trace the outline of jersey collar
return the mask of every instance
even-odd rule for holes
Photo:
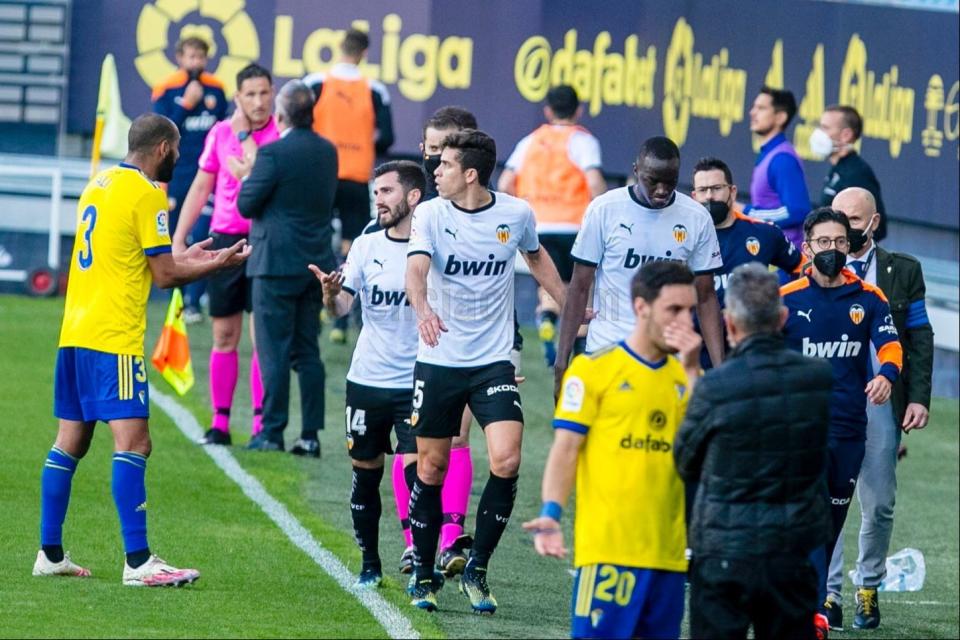
[[[660,368],[666,364],[667,358],[665,357],[657,362],[651,362],[645,359],[638,354],[634,352],[624,340],[618,343],[628,354],[644,366],[655,370]]]

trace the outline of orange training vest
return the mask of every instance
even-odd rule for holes
[[[518,196],[528,201],[534,211],[538,224],[569,224],[579,228],[586,208],[592,199],[585,172],[570,160],[568,150],[569,140],[577,131],[587,132],[580,126],[555,126],[543,125],[533,132],[522,163],[516,177],[516,190]]]
[[[371,179],[375,158],[374,142],[376,121],[370,85],[366,79],[348,80],[328,76],[323,82],[320,97],[314,107],[314,131],[331,141],[336,146],[338,157],[338,179],[366,183]]]

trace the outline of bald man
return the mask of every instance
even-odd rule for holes
[[[930,402],[933,353],[933,333],[925,308],[925,288],[921,266],[918,260],[906,254],[889,252],[877,246],[874,236],[880,221],[875,199],[867,189],[852,187],[840,191],[833,200],[832,207],[846,215],[851,225],[850,244],[847,266],[868,283],[878,286],[888,299],[894,324],[904,351],[903,369],[893,388],[889,402],[881,405],[867,404],[868,425],[865,453],[857,489],[862,515],[859,539],[859,554],[853,581],[857,586],[854,629],[871,629],[879,626],[880,616],[877,599],[877,589],[885,574],[885,560],[892,532],[896,485],[895,468],[901,433],[924,428],[928,420]],[[843,579],[843,544],[837,543],[831,563],[828,583],[827,610],[832,629],[842,629],[842,603],[840,592]],[[879,366],[873,352],[874,371]]]

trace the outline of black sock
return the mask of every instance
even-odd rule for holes
[[[53,563],[60,563],[64,558],[64,553],[62,545],[43,545],[42,550],[49,561]]]
[[[408,491],[412,491],[415,482],[417,478],[417,462],[412,463],[404,467],[404,476]]]
[[[380,485],[384,470],[383,466],[373,469],[353,467],[352,489],[350,504],[355,537],[362,554],[363,569],[380,569],[380,560],[378,547],[379,535],[379,522],[382,510],[380,491]]]
[[[518,477],[508,478],[502,478],[491,473],[478,505],[476,532],[471,555],[471,562],[483,567],[487,566],[491,555],[499,542],[511,515],[516,496]]]
[[[556,325],[558,322],[558,313],[551,311],[545,311],[540,313],[540,322],[548,321]]]
[[[418,476],[411,490],[409,514],[411,525],[411,531],[414,543],[414,564],[417,580],[433,579],[434,563],[442,521],[441,490],[443,485],[427,485]]]
[[[148,561],[151,556],[149,547],[144,549],[126,554],[126,559],[127,565],[133,568],[139,567]]]

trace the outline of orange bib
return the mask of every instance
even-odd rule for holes
[[[562,126],[542,125],[532,135],[521,166],[516,178],[517,195],[528,201],[536,216],[538,224],[568,224],[579,227],[591,196],[585,172],[570,159],[568,149],[570,138],[579,131],[587,131],[577,126]]]
[[[349,80],[329,77],[324,79],[320,96],[314,107],[314,131],[331,141],[335,145],[338,155],[338,179],[366,183],[371,179],[375,158],[374,142],[376,121],[370,86],[366,79]]]

